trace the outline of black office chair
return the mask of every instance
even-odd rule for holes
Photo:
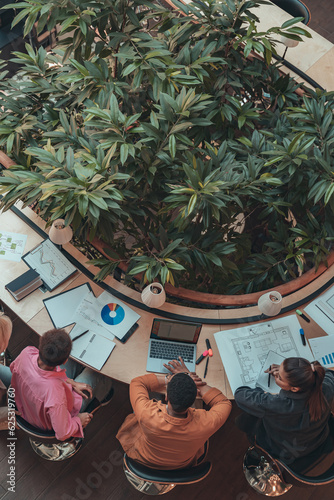
[[[306,25],[310,24],[311,17],[311,13],[308,7],[300,0],[271,0],[273,3],[289,14],[294,17],[303,17],[304,19],[302,22]]]
[[[19,428],[28,434],[30,443],[34,451],[41,457],[50,461],[61,461],[70,458],[79,450],[82,445],[83,439],[81,438],[71,438],[65,442],[57,440],[53,430],[42,430],[33,426],[19,415],[16,415],[16,423]]]
[[[270,454],[258,446],[251,446],[247,451],[244,458],[243,468],[246,479],[252,488],[259,493],[271,497],[283,495],[292,488],[293,484],[301,486],[319,486],[334,483],[334,463],[324,472],[316,476],[307,476],[292,469],[285,463],[281,460],[273,458]]]
[[[210,472],[212,467],[210,462],[204,462],[199,465],[190,468],[171,470],[164,470],[152,469],[133,460],[124,454],[123,468],[127,479],[137,491],[149,495],[162,495],[172,490],[176,485],[185,484],[190,484],[198,482],[205,478]]]

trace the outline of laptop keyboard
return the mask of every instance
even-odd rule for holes
[[[192,362],[194,358],[194,352],[195,346],[191,345],[174,344],[170,342],[157,341],[151,340],[151,345],[149,357],[154,358],[170,360],[176,359],[180,356],[187,362]]]

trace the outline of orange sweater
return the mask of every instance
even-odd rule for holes
[[[130,386],[130,398],[134,413],[127,416],[116,437],[129,457],[148,466],[165,469],[185,468],[196,464],[197,459],[203,454],[205,441],[225,423],[231,411],[231,403],[218,389],[212,388],[203,396],[204,402],[210,406],[210,410],[189,408],[185,419],[170,416],[167,412],[166,407],[162,402],[149,399],[149,392],[156,391],[160,386],[157,378],[153,373],[132,379]]]

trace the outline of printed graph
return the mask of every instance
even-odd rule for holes
[[[77,270],[66,258],[50,240],[45,240],[42,244],[38,246],[25,256],[24,259],[28,265],[39,273],[44,283],[52,290]]]

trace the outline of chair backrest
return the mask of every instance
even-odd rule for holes
[[[124,458],[124,463],[131,473],[138,477],[140,479],[154,483],[175,484],[191,484],[202,480],[210,473],[212,466],[210,462],[204,462],[199,465],[190,468],[169,470],[152,469],[137,462],[130,458],[125,453]]]
[[[294,17],[304,17],[303,23],[307,25],[310,23],[311,17],[311,13],[307,6],[300,0],[272,0],[270,1]]]
[[[40,429],[35,427],[25,420],[22,416],[18,415],[16,415],[16,420],[17,426],[25,432],[31,437],[38,438],[42,438],[46,439],[55,440],[55,432],[52,430],[46,430]]]
[[[288,474],[287,480],[290,481],[290,476],[296,481],[305,485],[315,486],[318,485],[326,485],[334,482],[334,463],[324,472],[317,476],[306,476],[301,474],[294,471],[286,464],[280,460],[276,459],[276,463],[278,464],[281,469],[285,470]]]

